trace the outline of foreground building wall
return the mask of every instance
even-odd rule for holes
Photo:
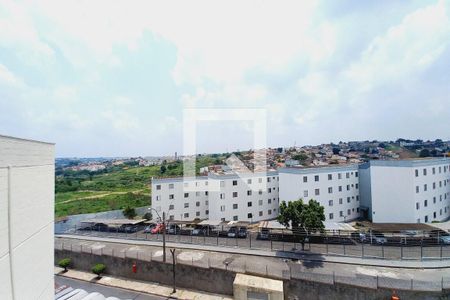
[[[54,297],[53,271],[54,249],[53,234],[54,222],[54,145],[51,144],[0,136],[0,299],[50,299]]]

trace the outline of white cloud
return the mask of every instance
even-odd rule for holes
[[[15,75],[5,66],[0,63],[0,82],[12,87],[23,87],[24,85],[23,80]]]

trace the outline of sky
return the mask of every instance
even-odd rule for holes
[[[257,109],[266,111],[266,131],[268,147],[310,145],[340,141],[376,139],[394,140],[399,137],[429,139],[450,139],[450,1],[315,1],[29,1],[2,0],[0,4],[0,134],[55,142],[57,157],[140,156],[171,155],[175,152],[183,154],[184,112],[188,109],[217,109],[225,114],[241,109]],[[198,152],[220,152],[251,149],[256,129],[250,120],[232,121],[202,121],[197,124],[195,145]]]

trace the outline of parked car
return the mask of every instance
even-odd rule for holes
[[[178,234],[180,231],[180,226],[176,224],[170,224],[167,232],[170,234]]]
[[[372,237],[372,241],[376,242],[375,243],[380,245],[385,244],[387,243],[387,239],[386,238],[383,234],[379,233],[375,233]]]
[[[92,226],[92,230],[101,231],[108,231],[108,229],[109,229],[107,225],[103,223],[96,223],[96,224]]]
[[[227,236],[233,238],[237,237],[238,233],[238,228],[234,226],[232,227],[228,230]]]
[[[146,233],[151,233],[151,230],[156,227],[156,224],[151,224],[147,226],[146,226],[143,232]]]
[[[260,232],[258,232],[257,239],[264,240],[268,240],[269,238],[270,230],[267,228],[262,228]]]
[[[119,227],[119,232],[130,233],[138,232],[136,231],[138,230],[137,226],[128,224],[124,224]]]
[[[153,234],[163,233],[164,228],[164,224],[162,223],[160,223],[156,225],[151,231],[152,235]]]
[[[450,245],[450,235],[445,235],[447,236],[440,236],[439,239],[439,243],[448,245],[449,243]]]
[[[366,241],[367,239],[367,237],[365,233],[359,232],[352,232],[351,235],[352,238],[358,242],[362,242],[361,243]]]
[[[247,228],[245,227],[240,227],[238,231],[238,237],[242,238],[246,238],[247,236]]]

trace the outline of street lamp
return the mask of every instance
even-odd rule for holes
[[[165,264],[166,260],[166,216],[164,211],[163,210],[163,215],[161,219],[161,217],[156,209],[155,209],[151,207],[147,209],[150,211],[155,211],[155,212],[160,220],[162,219],[163,227],[163,261]]]

